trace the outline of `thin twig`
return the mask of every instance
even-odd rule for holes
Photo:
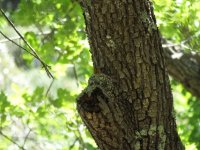
[[[76,69],[75,63],[73,63],[73,70],[76,81],[77,87],[79,87],[79,82],[78,75]]]
[[[6,39],[14,44],[19,47],[26,51],[26,52],[30,54],[34,57],[35,57],[35,55],[20,45],[18,44],[8,37],[1,31],[0,32],[2,35],[2,37],[3,35],[5,39],[6,37]]]
[[[69,150],[73,149],[73,148],[78,140],[78,138],[76,138],[73,143],[69,146]]]
[[[77,123],[77,127],[78,135],[78,140],[80,144],[80,148],[83,149],[85,149],[85,144],[83,139],[82,134],[80,130],[80,125],[76,119]]]
[[[196,32],[195,34],[189,37],[185,40],[184,40],[179,43],[173,44],[175,43],[170,43],[164,44],[162,45],[164,49],[165,48],[168,47],[168,48],[171,47],[180,46],[184,48],[192,50],[192,49],[185,45],[186,43],[190,41],[194,38],[199,36],[200,34],[200,32]]]
[[[36,52],[33,48],[24,38],[20,33],[15,27],[15,26],[12,22],[6,15],[2,9],[0,9],[1,12],[7,21],[12,27],[15,31],[20,37],[23,41],[30,49],[35,56],[35,58],[37,58],[39,60],[46,72],[49,77],[54,78],[50,71],[49,70],[50,66],[49,66],[42,61]]]
[[[24,50],[28,53],[32,55],[34,58],[35,56],[35,55],[20,45],[18,44],[14,41],[8,37],[2,32],[0,31],[1,34],[9,41],[16,45]],[[46,92],[46,96],[47,96],[53,84],[54,80],[54,77],[50,84]],[[19,39],[21,39],[20,36]]]
[[[195,34],[189,37],[185,40],[180,43],[183,44],[184,44],[190,41],[194,38],[199,36],[200,34],[200,32],[196,32]]]
[[[20,36],[16,36],[14,37],[9,37],[5,39],[0,40],[0,43],[3,43],[11,41],[12,42],[15,40],[21,39]],[[43,36],[48,35],[52,33],[50,31],[46,31],[42,33],[41,32],[39,33],[35,33],[36,36],[40,36],[43,35],[45,35]],[[4,33],[4,35],[5,35],[5,34]]]
[[[0,43],[12,42],[12,41],[20,39],[20,37],[18,36],[14,37],[9,37],[9,39],[7,38],[0,40]],[[2,34],[2,32],[0,33]],[[5,37],[4,35],[6,34],[3,35]]]
[[[24,141],[23,146],[24,147],[29,136],[32,130],[29,128],[29,131],[25,137]]]
[[[0,134],[5,138],[20,148],[20,149],[24,150],[26,149],[22,146],[21,146],[13,140],[6,135],[1,131],[0,130]]]
[[[48,94],[54,82],[54,79],[56,78],[53,78],[47,90],[45,95],[48,96]]]

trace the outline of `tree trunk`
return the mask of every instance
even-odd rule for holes
[[[141,0],[137,1],[129,0],[79,0],[83,9],[86,25],[86,29],[91,50],[94,67],[94,75],[89,79],[88,86],[79,96],[77,102],[77,108],[84,122],[92,135],[98,146],[102,150],[153,150],[157,149],[176,150],[180,150],[184,149],[176,130],[176,125],[174,117],[173,100],[171,92],[167,73],[165,67],[160,37],[157,27],[151,4],[148,0]]]

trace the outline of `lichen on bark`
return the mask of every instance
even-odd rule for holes
[[[93,63],[95,72],[88,82],[88,86],[80,95],[77,102],[78,110],[82,118],[100,149],[105,150],[117,150],[150,149],[183,150],[182,146],[176,130],[176,125],[174,117],[172,113],[173,109],[173,100],[164,61],[160,37],[151,5],[148,0],[132,1],[134,0],[92,0],[89,4],[87,0],[82,0],[81,5],[83,9],[84,13],[88,38],[90,44]]]
[[[100,110],[105,111],[103,110],[107,111],[107,109],[101,109],[102,107],[106,107],[105,103],[103,99],[103,98],[107,100],[113,100],[114,98],[114,87],[112,79],[108,76],[104,74],[95,74],[91,76],[88,82],[88,86],[84,89],[77,99],[78,108],[83,107],[84,111],[93,112],[99,112]],[[94,110],[91,109],[94,108]],[[103,113],[105,113],[104,111]]]

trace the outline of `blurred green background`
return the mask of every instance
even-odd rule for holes
[[[95,143],[86,129],[76,111],[76,97],[87,84],[87,81],[93,71],[91,57],[89,51],[89,47],[84,29],[85,27],[81,9],[75,1],[70,0],[0,0],[0,6],[5,11],[7,16],[12,20],[16,27],[36,51],[43,61],[51,66],[51,71],[55,78],[54,80],[50,79],[46,74],[39,61],[29,54],[0,35],[0,150],[15,150],[19,149],[38,150],[93,150],[97,149]],[[200,25],[200,1],[196,0],[154,0],[154,9],[158,25],[163,37],[174,43],[180,43],[190,38],[186,45],[185,51],[194,51],[198,52],[200,49],[199,37]],[[181,84],[170,77],[173,92],[178,130],[182,140],[188,150],[200,149],[200,100],[192,96]],[[28,48],[1,14],[0,17],[0,31],[7,35],[11,39],[28,50]]]

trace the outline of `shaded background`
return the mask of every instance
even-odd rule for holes
[[[81,9],[75,1],[71,0],[50,0],[46,1],[38,0],[0,0],[0,6],[5,11],[7,16],[12,20],[16,27],[24,37],[36,51],[43,61],[51,66],[51,71],[55,78],[54,80],[49,78],[38,60],[19,47],[14,44],[0,34],[0,149],[5,150],[27,149],[36,150],[92,150],[97,149],[95,144],[90,135],[81,121],[76,111],[76,97],[87,84],[87,80],[93,72],[91,58],[89,51],[89,47],[84,29],[84,22]],[[162,0],[164,1],[154,0],[154,7],[158,25],[163,37],[172,43],[183,46],[183,51],[188,52],[194,51],[198,54],[200,46],[199,42],[200,20],[200,2],[197,0]],[[177,81],[170,77],[174,97],[175,111],[178,126],[178,130],[182,140],[188,150],[200,149],[200,100],[194,97]],[[1,13],[0,18],[0,31],[7,35],[13,41],[30,51],[28,47],[7,22]],[[185,42],[181,45],[184,40]]]

